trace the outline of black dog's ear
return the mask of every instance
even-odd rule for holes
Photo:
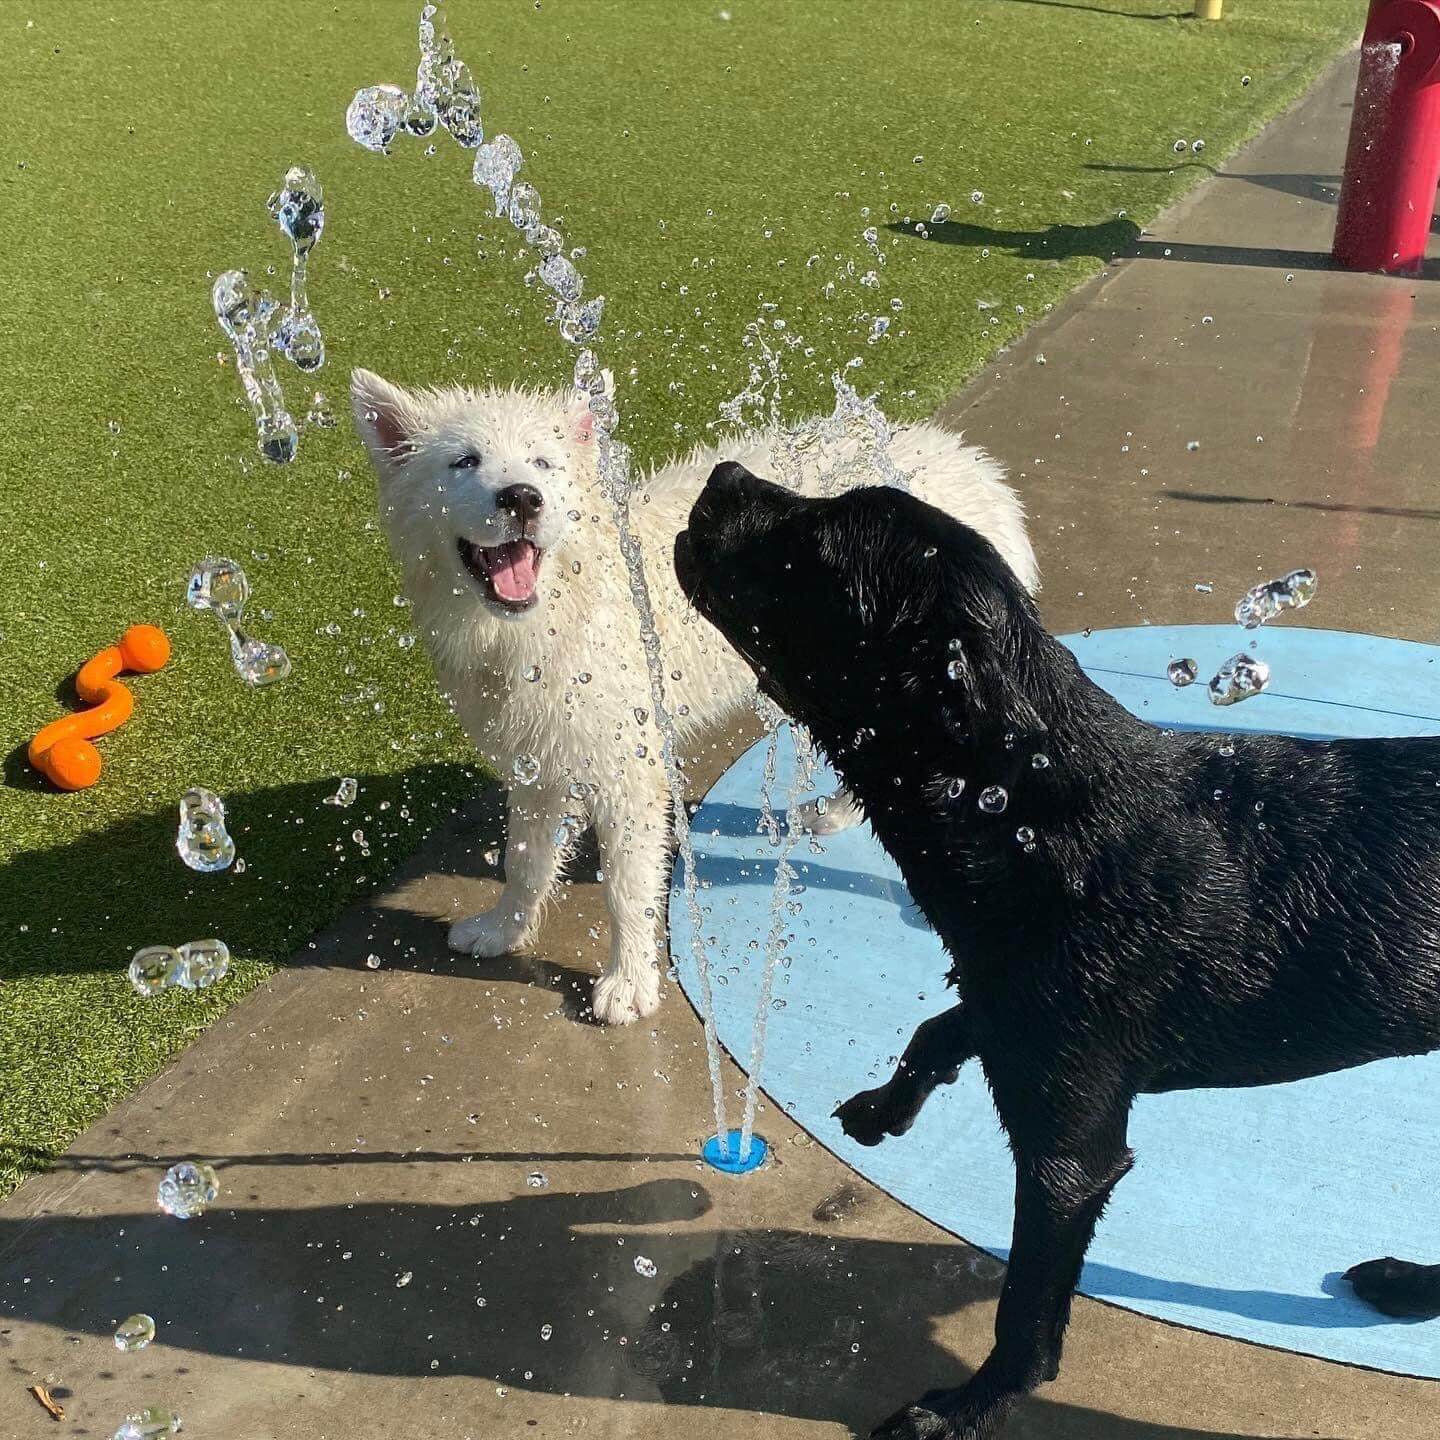
[[[1016,732],[1020,734],[1039,735],[1048,732],[1047,723],[1015,683],[1015,672],[997,648],[994,633],[981,633],[967,638],[951,636],[947,641],[940,662],[942,693],[954,699],[956,713],[965,715],[965,727],[973,732]]]

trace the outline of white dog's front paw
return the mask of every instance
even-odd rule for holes
[[[797,805],[787,819],[791,829],[815,835],[828,835],[842,832],[862,823],[864,816],[859,804],[847,790],[842,789],[832,796],[815,798]]]
[[[607,971],[596,980],[592,996],[592,1010],[598,1022],[608,1025],[625,1025],[652,1014],[658,1009],[660,998],[659,973],[652,964],[642,971],[638,977],[629,971]]]
[[[498,907],[453,923],[448,933],[448,946],[456,952],[482,958],[496,957],[512,952],[526,940],[531,925],[523,914],[517,920],[515,912]]]

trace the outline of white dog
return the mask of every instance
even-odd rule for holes
[[[670,830],[668,795],[639,628],[610,506],[598,479],[590,417],[579,392],[404,390],[363,369],[351,377],[354,418],[379,476],[381,514],[443,689],[482,756],[510,787],[504,889],[495,908],[452,925],[450,947],[476,956],[497,956],[527,944],[560,877],[567,850],[589,821],[597,832],[612,937],[610,958],[593,991],[593,1012],[600,1021],[621,1024],[652,1013],[660,1000],[656,944]],[[721,459],[737,459],[760,474],[777,475],[776,435],[759,431],[716,449],[701,448],[652,472],[630,504],[665,660],[667,703],[683,736],[733,717],[754,698],[754,677],[716,632],[686,605],[672,570],[672,545],[711,469]],[[917,494],[983,532],[1032,590],[1038,577],[1020,503],[994,461],[937,426],[921,423],[896,432],[889,453]],[[801,453],[801,484],[808,490],[864,453],[859,439],[849,439]]]

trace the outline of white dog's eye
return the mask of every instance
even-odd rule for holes
[[[552,467],[550,461],[542,456],[535,456],[532,461],[536,468],[543,470],[550,470]]]
[[[451,468],[457,470],[477,468],[480,463],[480,458],[477,454],[469,453],[452,462]]]

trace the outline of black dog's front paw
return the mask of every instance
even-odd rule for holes
[[[870,1440],[952,1440],[956,1433],[948,1422],[940,1415],[917,1404],[911,1404],[896,1412],[872,1431]]]
[[[1440,1314],[1440,1266],[1431,1266],[1385,1257],[1356,1265],[1347,1271],[1344,1278],[1351,1284],[1357,1295],[1383,1313],[1398,1318],[1433,1317]]]
[[[846,1135],[865,1146],[877,1146],[888,1136],[901,1136],[911,1127],[920,1107],[896,1095],[891,1084],[857,1094],[840,1104],[833,1113],[833,1117],[839,1120]]]

